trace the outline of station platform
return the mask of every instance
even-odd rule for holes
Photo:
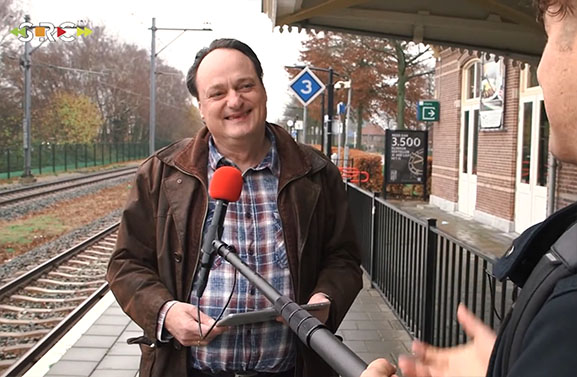
[[[137,345],[128,345],[125,339],[141,335],[141,329],[125,315],[109,291],[103,298],[87,315],[40,360],[23,376],[28,377],[137,377],[141,350]],[[343,337],[345,344],[367,363],[379,357],[383,357],[396,362],[398,355],[409,353],[412,338],[395,316],[390,308],[377,291],[371,287],[369,280],[365,275],[363,287],[336,334]]]
[[[513,231],[508,232],[497,229],[489,225],[480,222],[468,216],[458,212],[447,212],[434,205],[418,200],[386,200],[401,210],[415,217],[425,220],[431,218],[437,219],[437,228],[468,245],[475,247],[478,252],[489,258],[494,260],[503,256],[508,249],[512,242],[519,234]]]
[[[112,294],[108,293],[89,313],[40,360],[23,376],[28,377],[88,377],[138,377],[140,350],[138,346],[126,344],[126,339],[141,335],[141,329],[125,315],[116,302]],[[367,363],[379,357],[384,357],[396,364],[398,355],[410,353],[412,338],[402,325],[379,292],[371,287],[369,277],[364,275],[364,287],[359,294],[340,327],[337,334],[343,337],[344,343]],[[511,232],[503,232],[457,213],[448,213],[428,203],[419,201],[391,201],[394,205],[414,216],[422,219],[437,218],[438,228],[458,239],[476,247],[484,254],[492,258],[498,258],[507,250],[511,242],[518,234]]]

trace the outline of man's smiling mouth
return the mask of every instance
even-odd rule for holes
[[[231,115],[225,117],[226,120],[234,120],[242,118],[248,115],[252,110],[249,110],[244,112]]]

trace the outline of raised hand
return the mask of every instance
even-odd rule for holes
[[[486,376],[490,358],[496,337],[494,331],[480,320],[461,303],[457,312],[457,319],[471,340],[466,344],[448,348],[439,348],[417,341],[413,343],[413,349],[414,356],[399,356],[399,366],[405,377],[482,377]]]

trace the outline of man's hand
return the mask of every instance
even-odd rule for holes
[[[202,333],[205,337],[202,339],[199,331],[199,322],[197,316],[197,307],[190,304],[180,302],[173,305],[168,311],[165,318],[164,326],[183,346],[205,346],[213,339],[227,330],[227,327],[215,327],[207,337],[206,334],[214,322],[214,319],[200,311],[200,325],[202,329]]]
[[[321,309],[311,311],[310,313],[317,318],[321,322],[325,324],[329,316],[330,310],[330,300],[322,293],[315,293],[309,300],[307,304],[314,304],[328,302],[329,304],[324,307],[320,308]]]
[[[471,339],[467,344],[445,349],[435,347],[416,341],[413,344],[414,357],[403,356],[399,357],[399,366],[405,377],[482,377],[486,376],[489,363],[496,336],[493,330],[481,321],[462,304],[460,303],[457,314],[457,319],[467,334]]]
[[[396,377],[395,373],[397,368],[385,359],[381,358],[375,360],[369,364],[366,370],[362,373],[360,377]]]

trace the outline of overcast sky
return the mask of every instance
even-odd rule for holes
[[[156,1],[116,0],[85,0],[65,2],[58,2],[43,0],[16,0],[22,10],[31,16],[33,24],[45,21],[58,25],[65,21],[75,22],[88,19],[93,24],[104,25],[108,32],[120,39],[137,45],[150,51],[152,17],[156,17],[156,28],[202,28],[205,22],[209,22],[213,32],[190,31],[185,33],[159,54],[160,58],[185,73],[192,63],[194,55],[199,49],[208,45],[212,39],[226,37],[239,39],[252,47],[261,61],[264,71],[264,82],[268,94],[269,120],[274,121],[282,115],[284,105],[289,100],[288,84],[290,79],[282,67],[298,63],[300,41],[304,38],[303,34],[273,31],[271,22],[267,16],[261,12],[261,0],[166,0]],[[181,33],[177,31],[157,31],[156,50],[159,51]]]

